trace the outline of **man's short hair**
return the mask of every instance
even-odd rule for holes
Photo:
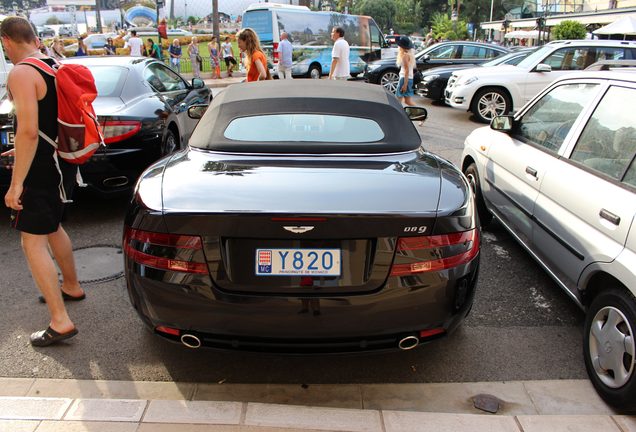
[[[136,30],[131,30],[131,34],[132,36],[136,36],[137,34]]]
[[[24,43],[31,43],[37,40],[37,36],[30,22],[24,18],[15,16],[11,16],[4,19],[0,25],[0,37],[7,37],[15,42]]]
[[[341,27],[335,27],[334,30],[338,33],[340,37],[344,37],[345,33],[344,29]]]

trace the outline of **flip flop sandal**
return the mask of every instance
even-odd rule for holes
[[[85,299],[87,294],[83,293],[82,295],[78,296],[72,296],[62,291],[62,297],[64,301],[80,301]],[[40,303],[46,303],[46,299],[42,296],[39,296],[38,299]]]
[[[59,333],[54,330],[50,327],[46,327],[48,328],[45,330],[33,333],[30,337],[30,341],[32,346],[41,347],[45,347],[59,342],[73,337],[78,334],[77,328],[65,333]]]

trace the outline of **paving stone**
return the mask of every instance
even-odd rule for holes
[[[623,432],[636,432],[636,416],[613,416],[613,418]]]
[[[573,431],[580,432],[621,432],[610,416],[600,415],[543,415],[541,416],[518,416],[517,419],[524,432],[569,432]]]
[[[460,431],[481,432],[521,432],[512,416],[500,416],[488,414],[479,415],[475,414],[447,414],[412,412],[390,411],[382,411],[384,422],[386,432],[456,432]]]
[[[28,392],[31,387],[36,380],[32,378],[0,378],[0,396],[28,396]]]
[[[196,425],[190,424],[166,424],[146,423],[140,425],[136,432],[215,432],[326,432],[313,429],[279,428],[237,425],[206,425],[200,424]]]
[[[72,402],[72,399],[64,398],[41,398],[19,397],[0,397],[0,419],[13,420],[60,420]]]
[[[547,415],[575,415],[614,414],[614,412],[598,395],[592,385],[588,380],[551,380],[549,381],[525,381],[524,385],[535,406],[538,410],[538,414]]]
[[[252,403],[248,403],[245,421],[245,425],[291,428],[300,428],[335,431],[363,431],[367,432],[382,431],[381,419],[378,410],[360,410],[329,408],[310,407]]]
[[[241,415],[243,403],[237,402],[194,401],[159,401],[155,400],[150,402],[143,420],[144,423],[173,423],[196,424],[239,424]]]
[[[0,420],[0,432],[34,432],[40,423],[39,421],[12,420]]]
[[[90,399],[104,398],[109,399],[132,399],[147,400],[166,399],[170,400],[191,399],[194,392],[195,384],[191,383],[122,381],[88,380],[58,379],[36,379],[27,396],[42,397],[62,397]]]
[[[362,399],[359,385],[309,385],[305,387],[298,385],[258,384],[260,385],[242,384],[198,384],[193,400],[202,400],[231,401],[302,405],[328,407],[362,409]]]
[[[92,421],[115,422],[139,422],[147,405],[147,400],[108,399],[107,399],[76,399],[63,419],[69,421]]]
[[[421,411],[426,412],[449,413],[483,414],[484,412],[474,407],[473,397],[479,394],[489,394],[495,396],[501,401],[498,415],[537,414],[536,410],[521,381],[508,383],[496,382],[480,382],[478,383],[391,384],[364,385],[361,386],[364,409]]]
[[[43,421],[35,432],[136,432],[138,425],[137,423],[96,422],[74,421]]]

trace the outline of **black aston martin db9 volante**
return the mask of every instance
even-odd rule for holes
[[[141,175],[126,216],[124,233],[125,273],[130,300],[145,323],[158,335],[193,348],[201,346],[225,349],[279,352],[345,352],[413,348],[420,343],[445,336],[461,322],[471,308],[477,279],[480,244],[473,194],[461,172],[447,161],[425,151],[412,120],[422,120],[425,109],[404,107],[380,86],[352,82],[298,80],[291,82],[269,82],[232,85],[214,99],[192,135],[189,147],[155,163]],[[196,118],[198,106],[189,111]]]

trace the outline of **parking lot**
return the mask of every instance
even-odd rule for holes
[[[8,228],[9,211],[2,207],[0,218],[6,221],[0,229],[0,255],[3,259],[3,276],[0,280],[2,295],[0,330],[0,376],[124,380],[195,381],[239,383],[380,383],[491,381],[586,378],[581,351],[583,314],[497,223],[483,233],[480,279],[474,306],[469,317],[458,331],[449,337],[410,351],[368,355],[300,357],[213,352],[209,350],[192,350],[163,341],[147,332],[128,301],[123,278],[84,284],[88,299],[78,304],[69,304],[69,310],[80,331],[79,336],[66,345],[37,351],[29,345],[28,334],[42,326],[48,318],[45,307],[37,301],[37,291],[30,276],[20,248],[18,234]],[[127,200],[105,201],[83,195],[75,205],[66,226],[79,256],[85,248],[97,246],[119,246],[122,234],[122,219]],[[472,130],[480,125],[463,112],[434,104],[422,98],[418,102],[429,109],[429,119],[419,129],[425,148],[458,164],[464,138]],[[80,268],[80,278],[86,277],[88,270]],[[106,273],[115,274],[122,269],[114,268]]]

